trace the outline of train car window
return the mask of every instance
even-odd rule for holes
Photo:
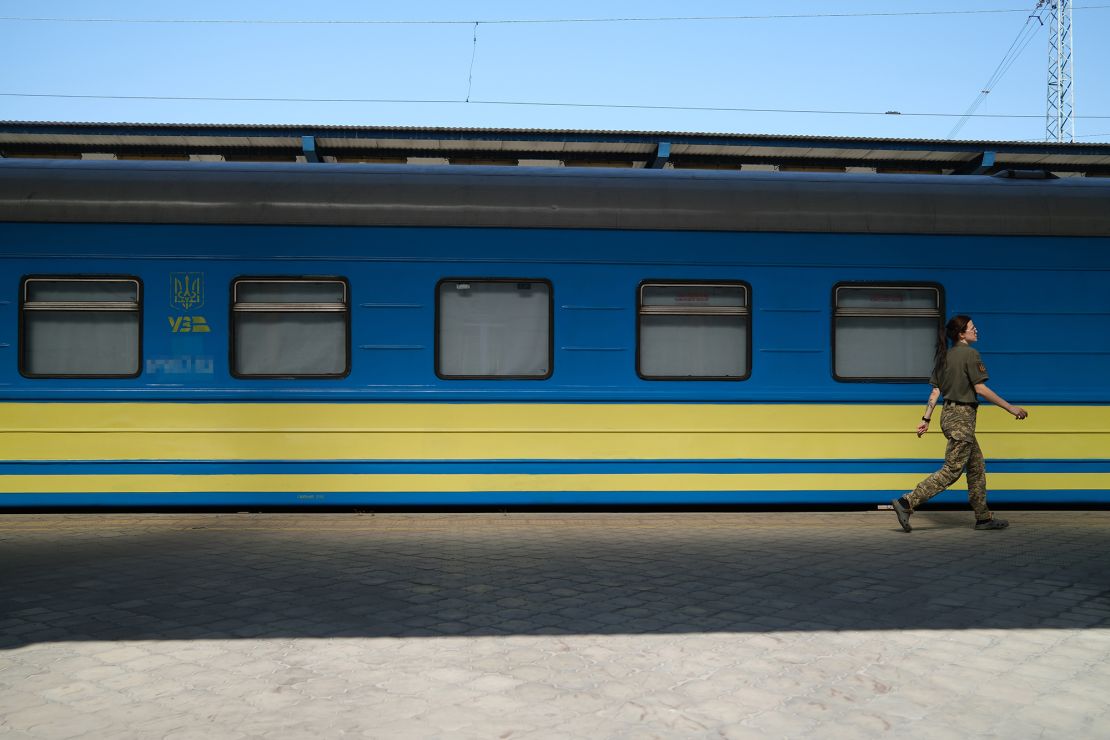
[[[439,377],[461,379],[545,379],[552,374],[552,285],[544,280],[526,279],[447,279],[437,285],[436,336],[436,372]]]
[[[42,276],[25,278],[22,284],[20,314],[20,372],[28,378],[117,378],[136,377],[140,374],[141,300],[141,282],[133,277]]]
[[[840,284],[834,287],[833,338],[834,375],[837,380],[890,382],[927,380],[932,370],[937,337],[943,314],[943,296],[941,287],[934,284],[922,285],[858,284]]]
[[[348,284],[343,278],[239,278],[232,283],[231,322],[231,372],[238,378],[338,378],[346,376],[350,369],[350,314]]]
[[[637,371],[641,378],[657,380],[742,380],[750,377],[750,289],[746,283],[707,283],[647,282],[639,285]]]

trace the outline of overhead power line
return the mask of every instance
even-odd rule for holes
[[[957,118],[968,114],[937,112],[867,111],[844,110],[764,108],[711,106],[689,106],[646,104],[622,104],[540,101],[505,100],[334,98],[272,97],[167,96],[141,95],[110,95],[0,92],[1,97],[114,100],[177,101],[181,102],[300,103],[373,104],[435,104],[484,105],[626,109],[706,112],[730,112],[866,116],[885,116],[938,117]],[[1043,118],[1042,114],[974,114],[974,117],[985,118],[1020,119]],[[1088,119],[1110,119],[1110,115],[1085,115],[1076,117]]]
[[[956,137],[980,106],[1043,26],[1043,21],[1040,16],[1043,8],[1039,5],[1030,15],[988,80],[981,86],[980,91],[958,122],[954,125],[947,138],[951,139]]]
[[[1077,135],[1075,139],[1091,138],[1110,137],[1110,132],[1103,132],[1105,133],[1093,134]],[[1024,142],[1033,143],[1045,143],[1045,140],[1042,136],[1041,138],[1029,139],[1021,139],[1016,141],[1026,143]],[[1054,143],[1053,141],[1048,143]]]
[[[468,73],[468,83],[466,101],[469,102],[473,85],[473,72],[477,53],[478,43],[478,36],[479,24],[475,22],[474,26],[472,42],[472,55],[470,61],[470,65]]]
[[[487,24],[537,24],[689,22],[849,18],[973,15],[1028,13],[1028,8],[1010,8],[1006,9],[990,9],[842,13],[779,14],[711,16],[608,17],[602,18],[504,19],[391,20],[369,19],[200,19],[178,18],[100,18],[90,17],[78,18],[23,16],[0,16],[0,21],[11,22],[136,24],[285,25],[460,25]],[[1092,5],[1074,7],[1078,10],[1110,9],[1110,5]]]

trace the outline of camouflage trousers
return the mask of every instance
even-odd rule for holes
[[[941,430],[948,441],[943,467],[919,483],[913,492],[904,497],[909,501],[911,509],[915,509],[956,482],[966,470],[969,502],[978,520],[990,519],[991,514],[986,502],[986,473],[984,457],[975,436],[977,411],[975,407],[949,404],[942,409]]]

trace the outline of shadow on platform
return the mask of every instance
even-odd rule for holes
[[[1009,515],[1014,525],[1004,532],[974,532],[967,512],[919,512],[912,535],[901,533],[890,513],[794,513],[762,514],[394,515],[117,515],[0,517],[0,649],[47,641],[379,637],[1007,628],[1085,628],[1110,626],[1110,512],[1019,512]]]

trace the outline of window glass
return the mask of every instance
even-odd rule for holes
[[[928,378],[932,369],[941,316],[941,293],[938,287],[914,287],[883,285],[853,285],[835,287],[834,336],[834,371],[838,379],[901,380],[923,380]]]
[[[716,306],[746,307],[746,287],[738,285],[671,285],[645,284],[641,290],[641,305],[645,307],[650,306],[669,306],[679,308],[696,308],[700,306]]]
[[[334,281],[317,282],[306,281],[238,281],[235,286],[235,303],[328,303],[345,304],[346,285],[342,282]]]
[[[132,278],[51,278],[27,278],[23,283],[21,369],[24,374],[33,377],[134,377],[140,373],[140,344],[141,308],[139,280]]]
[[[437,373],[443,377],[488,378],[500,377],[545,378],[551,374],[551,285],[543,280],[449,280],[439,283],[437,299]]]
[[[932,287],[922,288],[906,288],[883,286],[840,286],[837,290],[837,307],[842,309],[859,308],[890,309],[924,309],[935,312],[938,307],[938,290]]]
[[[638,366],[641,377],[657,379],[741,379],[749,376],[750,318],[747,286],[742,284],[670,284],[650,283],[640,287],[639,318]]]
[[[340,279],[292,279],[238,280],[233,284],[232,327],[232,371],[239,377],[339,377],[347,373],[349,366],[349,305],[346,282]]]
[[[25,286],[25,302],[32,303],[58,301],[99,302],[138,302],[138,282],[133,280],[97,279],[45,279],[33,278],[27,280]]]

